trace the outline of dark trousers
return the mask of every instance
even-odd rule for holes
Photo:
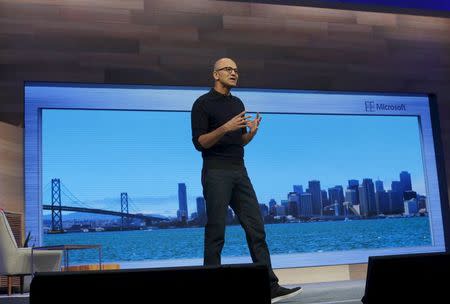
[[[266,237],[264,225],[256,195],[248,175],[245,167],[230,169],[210,169],[204,167],[202,171],[202,178],[203,194],[206,202],[207,222],[205,229],[204,256],[204,265],[221,265],[221,254],[224,243],[226,219],[229,205],[237,216],[245,232],[247,242],[251,257],[254,263],[264,264],[268,266],[270,280],[272,285],[277,285],[278,279],[272,269],[268,247],[266,241]]]

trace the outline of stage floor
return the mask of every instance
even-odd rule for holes
[[[302,285],[303,289],[302,293],[296,297],[279,303],[300,304],[361,304],[361,299],[364,293],[365,285],[365,280],[356,280],[354,281],[344,281],[320,283],[311,283]],[[0,302],[3,304],[28,304],[29,302],[28,294],[21,295],[17,294],[10,297],[0,293]]]
[[[365,280],[356,280],[354,281],[345,281],[321,283],[311,283],[302,285],[303,289],[302,293],[296,297],[280,303],[301,304],[361,304],[361,298],[363,297],[365,286]]]

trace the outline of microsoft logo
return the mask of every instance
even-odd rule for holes
[[[375,103],[372,101],[366,101],[365,104],[365,108],[366,112],[375,112]]]
[[[380,104],[373,101],[365,101],[365,110],[366,112],[385,111],[406,111],[406,105],[404,104],[386,104],[382,103]]]

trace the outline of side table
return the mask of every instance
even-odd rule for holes
[[[64,245],[41,246],[39,247],[32,247],[31,252],[31,257],[32,275],[34,275],[34,265],[33,254],[34,250],[61,250],[63,251],[64,259],[64,270],[68,269],[69,263],[69,251],[73,250],[94,249],[98,249],[99,255],[99,270],[103,269],[102,268],[102,245],[98,244],[66,244]]]

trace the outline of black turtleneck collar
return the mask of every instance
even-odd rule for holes
[[[211,88],[210,93],[213,96],[211,97],[218,98],[232,98],[233,96],[230,91],[229,95],[223,94],[217,91],[213,88]]]

